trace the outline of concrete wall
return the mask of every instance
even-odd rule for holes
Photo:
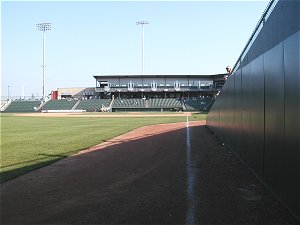
[[[300,217],[300,100],[300,73],[299,69],[300,59],[299,55],[300,49],[300,32],[299,25],[300,3],[296,1],[279,1],[237,70],[229,77],[208,116],[207,121],[208,127],[252,169],[267,185],[273,192],[299,219]]]
[[[88,92],[95,93],[95,88],[91,87],[90,88],[82,87],[75,87],[71,88],[57,88],[58,94],[58,99],[61,99],[62,94],[69,94],[73,97],[76,98],[80,98],[84,96],[84,93]]]

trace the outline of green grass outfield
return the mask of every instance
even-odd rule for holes
[[[18,117],[11,114],[1,113],[1,152],[0,181],[1,183],[30,171],[50,164],[77,152],[142,126],[154,124],[181,122],[186,121],[186,117],[150,117],[116,118],[84,117],[77,117],[73,116],[67,117]],[[206,114],[194,114],[188,118],[190,121],[195,120],[201,120],[206,119]],[[113,114],[118,116],[118,113]]]

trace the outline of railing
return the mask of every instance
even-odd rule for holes
[[[239,68],[240,64],[241,63],[251,47],[253,43],[258,35],[264,24],[268,19],[269,17],[276,5],[279,0],[271,0],[268,5],[261,17],[255,28],[246,44],[246,45],[242,51],[232,70],[232,74],[233,73]]]
[[[0,109],[1,112],[5,110],[10,104],[12,100],[6,100],[8,101],[4,100],[1,100],[1,111]]]
[[[9,99],[15,101],[13,100],[28,101],[39,101],[43,100],[43,97],[41,96],[8,96],[10,97],[6,96],[1,96],[1,100],[7,100]]]
[[[158,88],[154,91],[151,87],[146,88],[146,87],[141,88],[139,87],[135,87],[130,90],[132,92],[177,92],[187,92],[187,91],[191,92],[204,91],[214,91],[219,90],[212,86],[210,87],[207,86],[201,87],[194,86],[192,87],[183,86],[177,89],[176,89],[173,87],[156,87]],[[110,87],[110,92],[129,92],[127,87],[117,87],[119,88]],[[104,92],[104,88],[95,88],[95,91],[98,92]]]

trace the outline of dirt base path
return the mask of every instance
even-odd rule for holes
[[[298,224],[295,220],[236,158],[222,147],[207,129],[203,122],[190,122],[188,128],[186,123],[181,123],[143,127],[118,137],[68,158],[5,183],[1,185],[1,224],[236,224]]]
[[[140,117],[173,117],[184,116],[182,117],[191,116],[193,112],[165,112],[161,113],[153,112],[155,113],[134,112],[130,112],[116,113],[118,112],[110,113],[101,113],[97,112],[93,113],[92,112],[82,113],[75,113],[58,112],[54,113],[20,113],[14,114],[14,116],[29,117],[86,117],[107,118],[124,118],[135,117],[133,118]]]

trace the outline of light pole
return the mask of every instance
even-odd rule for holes
[[[141,25],[142,27],[142,74],[144,74],[144,26],[145,24],[149,24],[149,21],[139,21],[135,23],[137,24],[135,25]]]
[[[46,68],[45,59],[45,49],[46,35],[46,31],[51,30],[51,25],[53,24],[49,23],[38,23],[40,24],[36,24],[37,28],[39,31],[43,31],[43,66],[42,64],[43,70],[43,100],[45,100],[45,66]]]
[[[22,97],[25,101],[25,86],[29,84],[29,81],[28,83],[24,83],[22,86]]]
[[[10,96],[9,91],[10,86],[8,86],[8,101],[10,98],[9,94]]]

